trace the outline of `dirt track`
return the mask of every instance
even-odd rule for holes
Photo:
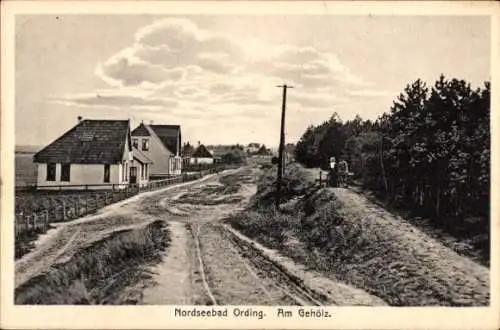
[[[269,259],[265,253],[226,228],[222,222],[225,217],[244,207],[255,192],[254,181],[258,173],[256,168],[242,168],[207,177],[199,181],[167,188],[159,191],[145,193],[101,210],[99,214],[63,224],[40,239],[35,250],[16,262],[16,287],[48,269],[54,264],[70,260],[74,253],[96,241],[105,239],[110,233],[126,228],[131,228],[160,220],[165,221],[168,225],[171,241],[159,264],[149,267],[154,276],[124,290],[134,292],[135,304],[206,304],[299,305],[335,304],[339,297],[330,296],[331,291],[320,293],[306,286],[301,279],[290,273],[275,260]],[[319,282],[326,283],[331,287],[337,285],[322,277]]]

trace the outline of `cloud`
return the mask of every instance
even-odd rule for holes
[[[252,62],[252,69],[258,72],[266,72],[272,76],[310,90],[314,90],[321,87],[335,85],[347,87],[366,84],[362,78],[352,73],[349,68],[343,65],[335,54],[331,53],[321,53],[312,47],[301,47],[289,45],[271,47],[269,54],[264,54]]]
[[[260,40],[250,40],[239,39],[228,34],[218,33],[199,27],[191,20],[176,18],[166,18],[140,28],[134,36],[134,43],[116,54],[106,61],[98,64],[97,73],[103,80],[116,86],[126,86],[163,87],[196,82],[203,80],[216,80],[222,76],[229,81],[250,75],[257,76],[253,83],[257,84],[266,78],[272,78],[276,83],[285,81],[307,89],[311,92],[328,84],[343,85],[363,85],[363,79],[353,73],[332,53],[322,53],[312,47],[300,47],[292,45],[273,45]]]
[[[291,44],[277,45],[263,40],[240,38],[229,31],[222,33],[203,28],[188,19],[166,18],[152,23],[139,29],[134,35],[131,44],[96,65],[95,74],[108,84],[108,90],[56,98],[54,102],[87,107],[103,107],[134,111],[140,117],[160,118],[181,123],[184,119],[191,125],[202,123],[223,127],[244,119],[245,123],[239,130],[248,130],[267,126],[266,120],[272,121],[279,120],[282,90],[276,86],[285,83],[293,85],[295,89],[289,93],[288,104],[292,110],[303,115],[308,114],[308,118],[328,117],[328,112],[335,111],[336,107],[346,107],[352,99],[380,97],[385,93],[375,89],[371,84],[342,63],[335,53]]]
[[[99,63],[96,69],[97,74],[107,82],[111,82],[112,86],[138,86],[142,85],[147,88],[149,86],[160,86],[164,83],[169,82],[174,82],[182,80],[186,72],[184,68],[167,68],[160,65],[149,63],[137,57],[131,50],[127,49],[117,54],[109,59],[103,64]]]
[[[244,53],[237,42],[229,36],[202,30],[192,22],[185,19],[170,18],[160,20],[138,30],[135,36],[133,45],[124,49],[103,63],[98,63],[98,71],[101,78],[106,81],[112,81],[123,86],[140,85],[141,83],[162,84],[175,83],[184,79],[187,68],[195,66],[199,70],[188,72],[195,76],[205,71],[217,74],[227,74],[233,72],[242,64]]]

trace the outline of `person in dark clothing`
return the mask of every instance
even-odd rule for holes
[[[347,162],[343,159],[341,158],[336,167],[337,167],[337,175],[339,186],[342,186],[347,187],[348,185],[348,177],[349,173],[348,166]]]
[[[336,187],[338,184],[338,167],[337,162],[336,162],[334,157],[333,156],[330,160],[329,180],[328,184],[332,187]]]

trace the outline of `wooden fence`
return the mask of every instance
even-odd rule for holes
[[[186,174],[166,179],[150,181],[146,186],[130,185],[123,189],[95,190],[67,193],[63,190],[56,195],[37,195],[16,197],[15,226],[15,237],[17,238],[34,233],[46,231],[49,227],[49,223],[56,222],[63,222],[75,219],[95,212],[103,207],[131,197],[143,191],[151,191],[175,184],[192,181],[203,177],[210,174],[222,171],[224,167],[214,167],[206,170],[191,174]]]
[[[221,164],[213,163],[215,164],[207,164],[201,163],[199,164],[187,164],[183,166],[182,172],[197,172],[214,170],[214,169],[222,167],[221,166]]]

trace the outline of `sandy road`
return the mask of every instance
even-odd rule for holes
[[[152,269],[157,275],[153,284],[144,291],[143,304],[179,304],[183,303],[194,304],[241,305],[319,305],[323,303],[315,299],[269,261],[264,262],[259,252],[246,246],[226,230],[222,222],[225,217],[245,206],[255,191],[254,181],[257,175],[256,169],[247,168],[231,174],[223,174],[212,179],[185,189],[178,189],[175,194],[158,195],[158,199],[149,199],[142,207],[142,211],[152,216],[167,216],[169,220],[174,242],[163,262]]]
[[[171,243],[163,255],[162,262],[151,269],[154,275],[147,283],[141,283],[142,291],[142,299],[136,303],[149,304],[247,304],[270,305],[296,304],[303,305],[315,303],[301,295],[300,290],[289,289],[295,285],[285,277],[276,276],[276,270],[257,261],[258,252],[248,253],[248,249],[244,247],[228,235],[221,222],[225,217],[245,206],[255,191],[254,181],[258,170],[249,167],[210,176],[196,182],[170,187],[159,191],[144,193],[103,209],[97,214],[59,225],[38,240],[35,250],[19,259],[15,265],[16,274],[14,283],[17,287],[56,264],[71,259],[76,251],[106,237],[116,231],[146,224],[158,220],[166,221],[171,234]]]
[[[35,243],[36,248],[15,262],[15,288],[47,269],[53,264],[69,259],[77,250],[105,237],[113,232],[146,224],[159,219],[159,215],[153,216],[148,212],[143,212],[143,206],[146,200],[148,205],[154,206],[156,202],[170,195],[176,194],[179,189],[185,189],[196,184],[201,184],[207,180],[211,180],[213,176],[208,176],[201,180],[168,187],[157,191],[143,193],[123,201],[108,206],[100,210],[97,214],[84,217],[73,221],[57,224],[56,228],[50,230],[39,238]]]
[[[339,297],[346,297],[345,288],[331,280],[303,269],[289,260],[286,267],[279,261],[281,256],[270,258],[275,252],[265,252],[258,244],[236,232],[224,224],[224,218],[245,207],[256,190],[255,181],[260,171],[250,166],[207,177],[198,181],[166,188],[158,191],[144,193],[103,209],[99,214],[83,218],[60,225],[40,239],[35,250],[16,262],[16,287],[48,269],[53,264],[71,259],[76,251],[106,237],[115,231],[134,227],[160,220],[167,222],[171,240],[159,263],[147,269],[154,276],[123,290],[139,292],[136,304],[166,304],[251,305],[337,305]],[[381,304],[373,299],[359,298],[360,304]],[[292,274],[288,269],[296,269]]]

